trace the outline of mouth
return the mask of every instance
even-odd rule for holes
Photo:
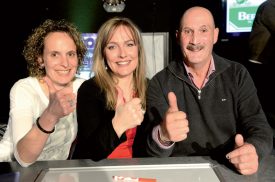
[[[57,70],[58,73],[63,74],[67,74],[72,70],[70,69],[68,70]]]
[[[131,62],[129,60],[127,61],[122,61],[116,62],[116,64],[121,65],[127,65]]]

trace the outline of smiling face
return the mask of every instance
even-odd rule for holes
[[[72,80],[75,76],[77,69],[78,65],[78,61],[76,49],[76,46],[72,38],[67,34],[63,32],[53,32],[55,33],[51,33],[46,36],[44,44],[44,48],[42,58],[39,58],[40,62],[44,64],[46,72],[46,75],[53,83],[57,90],[58,89],[62,88],[72,81]]]
[[[114,76],[118,78],[122,78],[130,76],[131,78],[133,75],[133,73],[137,66],[138,62],[138,48],[130,31],[126,26],[121,25],[115,29],[112,35],[112,36],[104,49],[105,54],[108,66],[112,71]]]
[[[218,29],[215,27],[213,18],[211,14],[208,10],[199,7],[195,7],[188,10],[183,16],[181,20],[181,27],[177,34],[177,38],[179,39],[182,51],[186,61],[187,61],[187,64],[203,64],[209,62],[211,59],[213,46],[216,42],[218,37]]]

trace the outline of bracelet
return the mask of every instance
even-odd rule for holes
[[[44,130],[46,129],[43,129],[39,123],[39,121],[40,117],[39,116],[36,120],[36,124],[39,130],[43,132],[43,133],[50,134],[54,132],[55,131],[55,127],[50,131]]]

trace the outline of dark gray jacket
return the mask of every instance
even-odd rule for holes
[[[225,154],[233,150],[234,144],[234,138],[237,133],[243,134],[245,141],[254,145],[260,158],[270,153],[272,146],[272,131],[266,119],[258,99],[256,89],[252,80],[246,68],[239,63],[227,60],[214,54],[213,55],[216,71],[211,74],[208,82],[201,90],[197,90],[190,81],[182,62],[171,62],[166,68],[155,75],[152,79],[149,84],[147,99],[147,109],[150,119],[149,125],[152,127],[159,124],[168,108],[168,100],[167,98],[168,92],[172,91],[176,94],[179,110],[186,112],[189,123],[190,132],[188,134],[187,139],[177,143],[170,149],[161,149],[152,139],[152,135],[148,134],[147,147],[148,153],[153,156],[178,156],[201,155],[209,155],[218,159],[225,159]]]

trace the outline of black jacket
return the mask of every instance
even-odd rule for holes
[[[272,131],[267,121],[260,104],[254,84],[248,72],[245,67],[238,63],[227,60],[214,54],[213,57],[216,71],[211,74],[209,80],[203,88],[199,90],[193,85],[188,77],[182,62],[172,62],[163,70],[154,76],[149,83],[147,94],[147,111],[150,117],[150,123],[151,127],[159,124],[168,108],[168,92],[172,91],[176,94],[179,110],[186,112],[189,123],[189,132],[185,140],[178,142],[170,149],[163,149],[152,139],[152,135],[148,133],[148,153],[153,156],[163,157],[166,156],[174,156],[209,155],[215,158],[225,159],[225,155],[234,149],[234,137],[238,132],[244,136],[245,141],[254,145],[260,158],[270,153],[272,148]]]

